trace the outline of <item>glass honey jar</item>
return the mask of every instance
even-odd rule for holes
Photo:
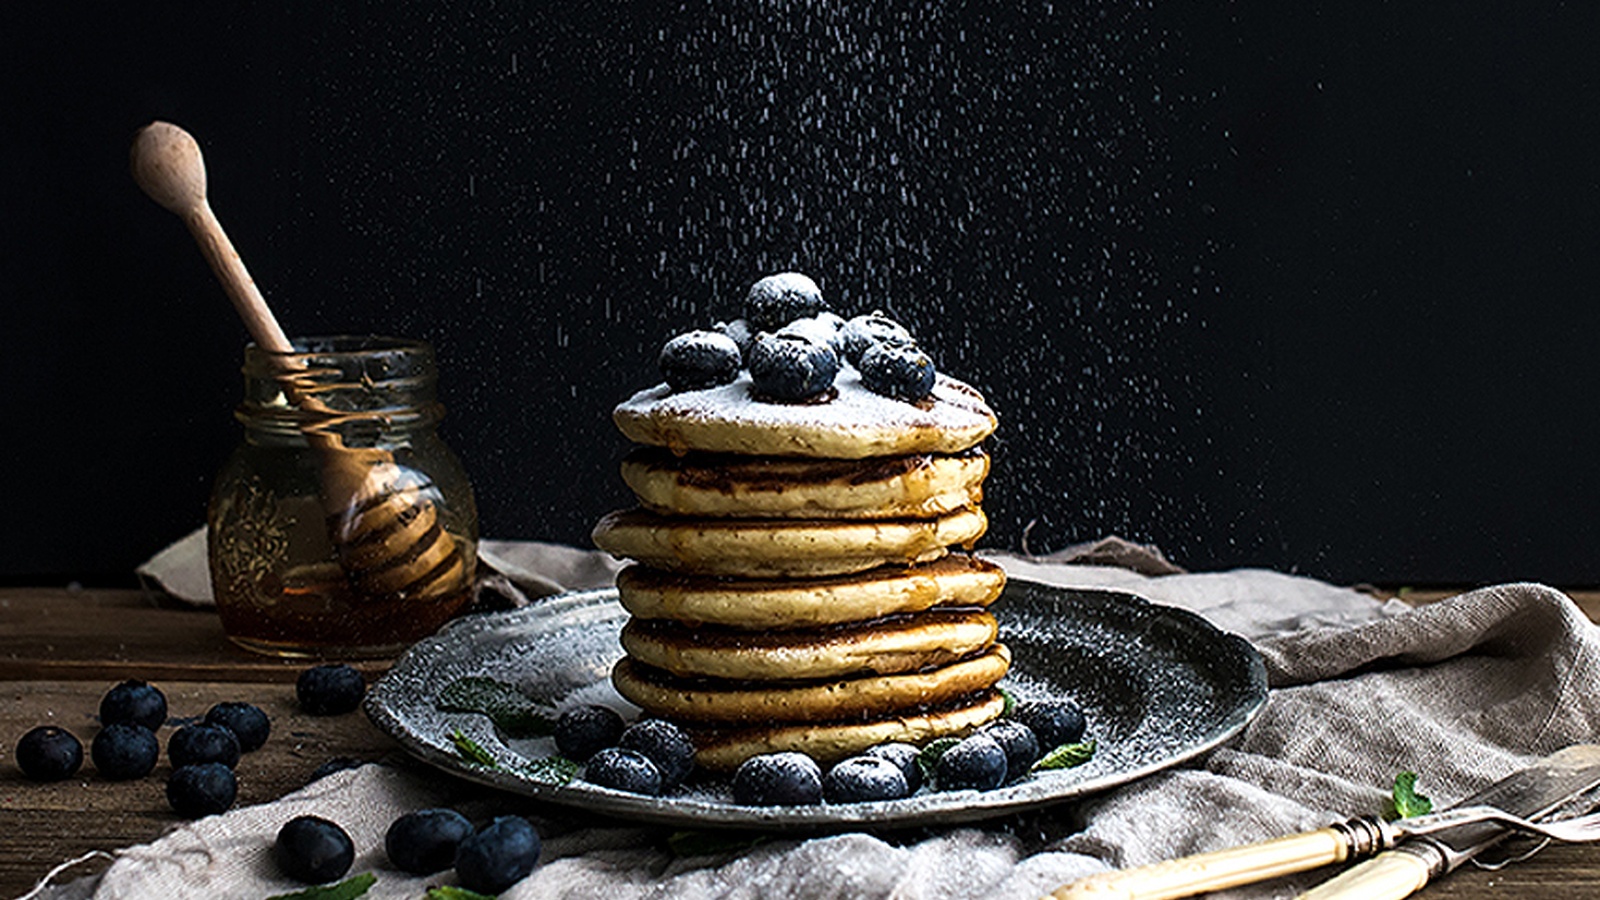
[[[235,415],[244,428],[243,440],[217,476],[207,511],[209,567],[217,605],[227,637],[249,650],[283,656],[374,657],[391,655],[432,633],[471,602],[475,578],[477,517],[472,489],[460,462],[435,433],[443,410],[436,398],[437,372],[433,350],[425,343],[394,338],[342,336],[293,340],[296,353],[273,353],[250,344],[244,352],[245,396]]]

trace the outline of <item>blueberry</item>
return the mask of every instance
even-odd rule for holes
[[[865,352],[877,343],[901,346],[915,345],[915,341],[909,331],[879,310],[870,314],[853,318],[846,323],[840,333],[840,343],[843,357],[858,368]]]
[[[1047,753],[1062,745],[1081,742],[1085,732],[1086,724],[1084,715],[1077,705],[1067,700],[1045,700],[1021,703],[1012,711],[1011,718],[1030,727],[1037,737],[1041,751]]]
[[[939,759],[935,769],[935,777],[940,790],[989,790],[1001,786],[1006,775],[1007,765],[1005,752],[993,738],[979,733],[966,738],[946,751]]]
[[[814,317],[794,320],[778,330],[777,334],[795,334],[809,338],[815,342],[827,345],[837,354],[842,353],[842,329],[845,323],[843,319],[831,312],[823,312]]]
[[[909,793],[913,793],[922,786],[922,768],[918,761],[920,750],[912,744],[900,742],[893,742],[873,746],[864,751],[863,755],[880,757],[890,761],[900,768],[906,781]]]
[[[564,756],[577,761],[585,761],[603,748],[614,746],[627,726],[621,715],[611,708],[597,705],[586,705],[566,710],[559,717],[554,728],[554,739],[558,749]]]
[[[358,768],[365,764],[362,760],[346,757],[333,757],[320,764],[309,776],[306,783],[310,784],[337,772]]]
[[[597,752],[588,762],[584,770],[583,779],[597,785],[627,792],[657,797],[662,791],[662,778],[660,770],[649,758],[636,751],[609,746]]]
[[[662,347],[658,359],[658,365],[663,376],[672,389],[678,391],[706,388],[728,383],[736,379],[742,360],[740,349],[736,342],[727,335],[714,331],[695,330],[672,338]]]
[[[101,729],[91,742],[91,756],[100,775],[111,780],[125,780],[142,778],[153,770],[160,752],[160,745],[154,733],[143,725],[129,724],[114,724]]]
[[[399,870],[418,875],[427,875],[449,868],[453,865],[459,845],[473,833],[473,827],[467,818],[453,809],[435,808],[408,813],[395,820],[386,831],[385,849],[390,862]]]
[[[274,846],[274,856],[280,870],[286,875],[299,881],[312,884],[327,883],[340,878],[350,869],[354,858],[354,846],[347,832],[336,823],[320,817],[305,815],[290,820],[279,829]]]
[[[270,721],[264,711],[252,704],[241,702],[223,702],[213,706],[205,715],[204,724],[226,728],[234,734],[238,741],[241,752],[252,752],[265,744],[271,729]]]
[[[166,797],[173,810],[183,817],[192,819],[223,812],[232,807],[237,795],[237,782],[233,769],[217,761],[179,766],[171,773],[166,788]]]
[[[358,708],[365,693],[365,683],[359,672],[347,664],[328,664],[308,668],[299,675],[296,686],[296,692],[299,703],[303,710],[312,715],[335,715],[351,712]]]
[[[902,770],[895,762],[881,756],[863,755],[846,759],[837,764],[827,773],[822,784],[824,797],[831,803],[865,802],[900,799],[911,793]]]
[[[1040,744],[1034,732],[1025,724],[1014,719],[1002,719],[984,727],[979,733],[990,737],[1001,747],[1006,757],[1006,771],[1005,782],[1014,781],[1026,775],[1032,766],[1042,755]]]
[[[823,796],[821,771],[817,763],[805,754],[796,752],[780,752],[755,756],[746,760],[736,769],[732,785],[735,802],[741,805],[759,806],[815,804],[821,802]]]
[[[501,893],[527,876],[537,864],[542,849],[539,835],[525,819],[517,816],[498,817],[462,842],[455,857],[455,868],[461,886],[476,892],[493,895]]]
[[[174,767],[179,767],[203,763],[219,763],[232,769],[240,758],[240,744],[232,731],[223,727],[203,724],[194,724],[178,729],[169,739],[167,747],[168,757]]]
[[[858,364],[862,384],[875,393],[906,401],[916,401],[927,397],[934,387],[936,376],[934,364],[925,353],[913,345],[899,345],[880,343],[872,346],[863,353]]]
[[[822,393],[831,387],[839,369],[838,357],[830,347],[794,333],[776,335],[763,333],[757,338],[750,355],[749,366],[754,391],[762,397],[783,401],[804,400]]]
[[[827,308],[819,288],[809,277],[798,273],[789,272],[764,277],[751,286],[745,302],[745,318],[755,331],[774,332],[796,319],[815,316]]]
[[[663,719],[646,719],[635,723],[624,730],[618,741],[619,748],[636,751],[649,759],[661,771],[663,791],[675,787],[683,782],[694,767],[694,746],[681,728]]]
[[[65,779],[79,770],[83,761],[83,749],[80,741],[68,731],[55,726],[39,726],[27,732],[18,742],[15,753],[15,760],[22,773],[30,779],[43,782]]]
[[[747,358],[755,336],[747,320],[741,318],[726,322],[718,322],[713,326],[713,330],[727,336],[734,341],[740,352],[741,360]]]
[[[161,727],[166,721],[168,710],[167,700],[160,690],[142,681],[128,680],[112,688],[103,698],[100,705],[99,714],[102,725],[125,724],[138,724],[152,731]]]

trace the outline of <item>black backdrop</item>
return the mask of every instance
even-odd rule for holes
[[[124,582],[135,563],[200,523],[211,476],[235,442],[241,329],[178,221],[140,195],[125,172],[128,139],[147,120],[166,117],[195,132],[207,152],[213,205],[291,333],[390,332],[432,340],[443,359],[444,434],[475,478],[485,534],[584,543],[592,520],[626,501],[609,407],[653,378],[653,352],[671,333],[728,316],[754,277],[791,267],[811,274],[843,313],[885,307],[913,326],[944,368],[982,387],[1001,414],[987,545],[1043,551],[1110,532],[1155,542],[1191,568],[1262,564],[1338,580],[1599,582],[1594,354],[1600,247],[1600,121],[1593,4],[1472,2],[1453,4],[1262,4],[1176,11],[1133,2],[982,3],[388,4],[9,4],[0,15],[0,296],[0,416],[7,502],[0,520],[0,578]]]

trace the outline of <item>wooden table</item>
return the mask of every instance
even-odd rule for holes
[[[95,731],[99,699],[116,682],[133,677],[157,683],[166,692],[173,717],[198,717],[217,701],[242,700],[260,705],[273,720],[273,734],[265,748],[245,756],[239,765],[239,805],[267,802],[302,786],[313,769],[331,757],[401,760],[399,748],[358,713],[322,719],[301,714],[293,701],[293,681],[306,663],[266,659],[235,648],[224,637],[214,614],[182,607],[161,596],[136,590],[0,589],[0,882],[0,897],[19,897],[58,863],[94,850],[109,850],[154,839],[179,821],[164,801],[165,754],[152,777],[121,783],[96,779],[89,764],[77,777],[51,785],[24,780],[11,759],[17,738],[37,724],[58,724],[77,734],[86,746]],[[1543,900],[1600,897],[1600,846],[1551,846],[1531,860],[1495,873],[1466,868],[1422,892],[1424,898],[1539,897]],[[1600,617],[1600,591],[1574,594],[1591,618]],[[1429,602],[1448,594],[1435,591],[1404,594],[1409,602]],[[369,677],[381,674],[387,662],[358,664]],[[71,874],[88,874],[104,864],[85,863]]]

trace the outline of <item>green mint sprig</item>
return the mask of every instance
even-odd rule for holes
[[[335,884],[315,886],[301,891],[275,895],[266,900],[352,900],[365,894],[376,883],[376,876],[371,873],[364,873]]]
[[[1058,770],[1079,766],[1089,761],[1094,755],[1097,749],[1097,743],[1094,739],[1085,742],[1064,744],[1053,749],[1032,766],[1032,771]]]
[[[475,676],[454,680],[442,690],[436,701],[436,707],[443,712],[465,712],[485,715],[505,734],[513,738],[544,737],[554,733],[554,718],[511,685],[491,678]]]
[[[1395,776],[1390,800],[1384,811],[1384,817],[1389,820],[1409,818],[1427,814],[1434,808],[1431,799],[1416,792],[1416,784],[1418,776],[1415,772],[1403,771]]]

